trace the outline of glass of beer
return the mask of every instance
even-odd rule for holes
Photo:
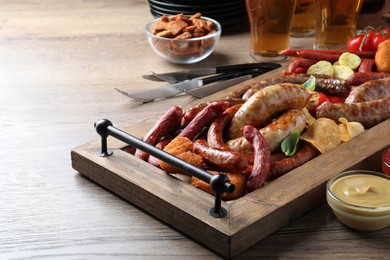
[[[351,36],[356,27],[358,17],[363,1],[364,0],[314,0],[316,17],[316,34],[314,48],[317,49],[323,49],[346,48],[346,43],[349,36]]]
[[[250,26],[250,56],[256,61],[279,60],[287,58],[279,54],[279,51],[289,48],[289,37],[292,17],[295,9],[296,1],[298,0],[246,0],[246,5]]]
[[[314,0],[297,0],[296,6],[292,20],[290,35],[293,37],[310,37],[315,35],[315,28],[316,22],[315,17]]]

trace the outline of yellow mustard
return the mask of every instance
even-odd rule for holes
[[[390,180],[377,176],[373,175],[361,174],[355,174],[353,175],[345,176],[338,179],[331,185],[330,189],[334,196],[341,200],[354,205],[368,207],[373,207],[390,206]]]

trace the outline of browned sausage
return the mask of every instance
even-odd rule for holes
[[[298,51],[298,56],[302,58],[315,60],[319,61],[323,60],[328,61],[333,63],[334,62],[338,61],[341,54],[337,54],[329,53],[319,52],[315,50],[301,50],[303,51]]]
[[[180,132],[178,136],[181,137],[186,137],[191,140],[194,140],[197,135],[200,134],[204,127],[208,126],[211,122],[224,112],[229,106],[229,103],[225,101],[214,101],[209,104],[201,110],[189,124]]]
[[[345,103],[352,103],[363,102],[372,100],[390,98],[390,77],[388,78],[380,79],[368,81],[353,89],[348,96],[345,101]]]
[[[203,102],[202,102],[197,105],[190,108],[191,109],[186,110],[183,116],[181,125],[184,127],[188,125],[195,117],[201,110],[207,106],[207,103]]]
[[[150,130],[146,134],[142,140],[147,143],[152,145],[156,145],[162,138],[171,134],[178,130],[180,126],[183,115],[183,111],[181,107],[177,106],[173,106],[163,114]],[[135,151],[135,156],[143,160],[147,161],[149,156],[150,155],[138,149]]]
[[[303,131],[306,125],[306,116],[303,110],[291,109],[284,113],[273,122],[264,127],[259,130],[266,140],[268,146],[271,152],[278,150],[282,141],[294,131],[298,131],[300,133]],[[242,153],[253,153],[251,145],[244,137],[239,137],[228,141],[226,144],[231,150]]]
[[[372,72],[368,73],[356,72],[350,76],[346,79],[346,83],[350,85],[359,85],[371,80],[379,79],[383,78],[390,77],[390,73],[380,72]]]
[[[227,148],[227,145],[225,144],[224,137],[224,131],[225,127],[229,124],[235,114],[241,106],[241,104],[239,104],[231,107],[225,110],[223,114],[212,123],[211,124],[208,130],[207,137],[207,141],[210,146],[218,148]]]
[[[242,129],[243,135],[252,145],[254,152],[254,162],[253,166],[252,171],[247,181],[247,187],[248,191],[252,191],[257,189],[263,186],[267,180],[269,176],[270,172],[270,165],[271,155],[269,150],[265,139],[258,130],[254,127],[250,125],[245,125]]]
[[[161,141],[155,145],[158,148],[163,150],[166,145],[171,142],[171,141],[174,136],[168,138],[166,138]],[[148,159],[148,163],[156,167],[160,168],[160,160],[155,157],[150,155]]]
[[[329,95],[340,96],[344,97],[349,93],[350,87],[344,80],[332,76],[320,75],[315,75],[316,81],[316,90],[324,93]],[[282,83],[302,84],[309,79],[310,75],[308,74],[294,74],[290,75],[283,75],[263,80],[252,84],[250,88],[242,95],[242,98],[246,100],[255,93],[259,90],[271,85]]]
[[[361,63],[359,67],[358,72],[366,73],[374,71],[373,70],[374,65],[375,67],[375,60],[373,59],[362,59]]]
[[[302,165],[312,159],[318,156],[319,152],[308,143],[303,143],[301,147],[300,147],[295,155],[291,157],[286,157],[280,160],[275,161],[271,163],[269,180],[271,180],[277,178],[290,171]]]
[[[329,118],[337,122],[339,118],[345,118],[349,121],[354,121],[359,122],[366,128],[371,127],[389,118],[390,118],[390,99],[379,99],[365,102],[353,103],[348,104],[342,103],[333,104],[329,102],[325,102],[316,108],[316,118],[323,117]]]
[[[228,129],[227,136],[229,140],[242,136],[241,127],[245,125],[252,125],[256,128],[261,127],[270,117],[276,113],[292,109],[301,109],[305,107],[309,100],[310,96],[309,91],[302,87],[301,85],[285,83],[269,86],[259,91],[248,99],[241,107],[234,116]]]
[[[229,150],[218,148],[210,147],[205,139],[197,139],[194,143],[194,152],[202,156],[203,162],[213,165],[218,170],[230,172],[241,172],[248,168],[249,163],[246,159],[246,157],[238,153]]]
[[[319,54],[327,54],[340,55],[347,51],[345,50],[340,49],[324,50],[311,50],[297,49],[289,48],[291,49],[284,50],[279,53],[282,55],[293,57],[298,57],[300,52],[305,51],[315,52]],[[353,53],[357,55],[361,58],[365,58],[372,59],[375,57],[375,51],[349,51],[347,52]],[[320,60],[322,60],[320,56]]]
[[[311,66],[317,62],[316,60],[306,59],[299,59],[292,61],[289,65],[288,69],[288,73],[292,74],[293,73],[297,73],[296,69],[301,68],[305,69],[305,71]]]

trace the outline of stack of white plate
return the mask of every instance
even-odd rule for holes
[[[158,18],[164,15],[170,16],[182,13],[185,15],[192,15],[199,12],[204,16],[209,17],[218,21],[222,25],[223,29],[229,29],[230,26],[234,26],[248,20],[245,5],[245,1],[241,0],[148,0],[151,14],[156,18]]]

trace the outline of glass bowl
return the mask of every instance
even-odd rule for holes
[[[157,36],[153,34],[153,29],[155,25],[160,19],[160,18],[154,20],[150,22],[146,25],[146,33],[148,41],[150,45],[157,54],[161,57],[171,62],[179,64],[192,64],[200,61],[204,59],[210,55],[219,41],[222,29],[220,23],[213,19],[206,17],[202,16],[201,19],[212,22],[214,27],[215,32],[201,37],[186,39],[176,39],[161,37]]]
[[[363,170],[353,170],[341,173],[329,180],[326,187],[326,197],[329,205],[338,219],[345,225],[354,229],[365,231],[372,231],[384,228],[390,224],[390,177],[378,172]]]
[[[387,175],[390,176],[390,148],[388,148],[383,152],[382,157],[382,172]]]

